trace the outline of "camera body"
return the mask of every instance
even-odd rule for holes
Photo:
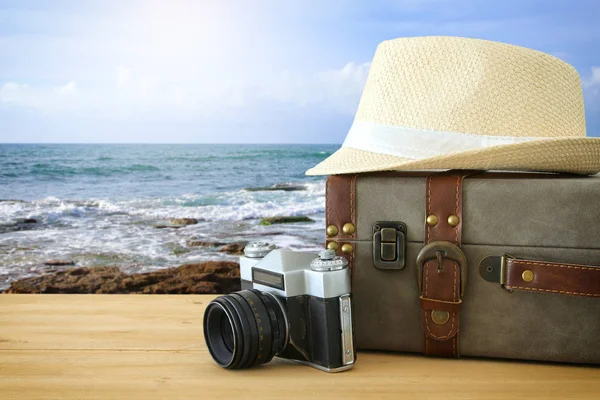
[[[288,340],[284,350],[277,356],[298,361],[329,372],[336,372],[351,368],[355,360],[355,353],[353,337],[351,290],[350,272],[347,261],[342,257],[336,257],[334,250],[324,250],[319,254],[273,249],[265,243],[258,242],[249,244],[240,260],[240,269],[242,289],[255,289],[275,295],[284,309],[288,324]]]
[[[356,358],[354,343],[350,275],[347,259],[337,256],[333,250],[324,250],[318,254],[275,249],[265,242],[254,242],[247,246],[240,260],[242,290],[215,298],[207,307],[204,316],[204,334],[209,352],[217,364],[227,369],[242,369],[269,362],[274,356],[294,360],[328,372],[344,371],[352,367]]]

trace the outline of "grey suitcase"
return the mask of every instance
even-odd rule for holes
[[[327,246],[348,258],[351,263],[357,348],[417,353],[448,357],[469,356],[581,363],[600,363],[600,176],[587,177],[547,174],[513,173],[486,173],[451,171],[444,173],[384,173],[329,176],[326,195]]]

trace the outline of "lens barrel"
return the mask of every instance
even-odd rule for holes
[[[204,334],[206,343],[210,353],[216,363],[222,367],[230,369],[242,369],[269,362],[275,355],[283,351],[287,343],[287,322],[284,309],[281,304],[273,294],[252,289],[241,291],[218,297],[209,303],[204,314]]]

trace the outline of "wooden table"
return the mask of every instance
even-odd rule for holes
[[[276,360],[265,366],[245,371],[226,371],[214,364],[205,346],[202,331],[202,317],[204,309],[213,296],[81,295],[0,295],[0,399],[110,399],[114,398],[145,399],[171,398],[176,399],[244,398],[261,399],[373,398],[482,399],[538,398],[543,399],[600,398],[600,368],[466,359],[456,361],[403,355],[360,353],[355,367],[350,371],[337,374],[329,374],[295,363]]]

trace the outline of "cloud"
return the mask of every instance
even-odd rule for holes
[[[0,90],[0,101],[7,103],[18,103],[22,96],[24,92],[29,90],[29,87],[27,85],[9,81],[3,85],[3,86]]]
[[[591,74],[590,78],[585,81],[584,82],[584,86],[589,87],[591,87],[600,86],[600,66],[592,66],[591,69]]]
[[[73,97],[71,96],[76,96],[78,91],[75,81],[71,81],[65,85],[61,87],[56,88],[56,93],[60,96],[68,96]]]
[[[36,109],[46,113],[67,109],[71,109],[77,105],[76,97],[78,96],[78,89],[75,81],[71,81],[62,86],[38,88],[12,81],[8,81],[0,89],[0,106],[18,107],[30,109]]]
[[[370,66],[370,62],[357,64],[359,63],[350,62],[339,70],[327,71],[319,75],[319,80],[325,89],[324,104],[339,111],[351,113],[355,112],[365,84]]]
[[[370,63],[362,63],[350,62],[340,69],[327,70],[310,76],[293,75],[289,72],[282,73],[280,77],[269,84],[262,90],[261,97],[274,99],[280,102],[304,106],[314,105],[324,107],[345,114],[351,114],[355,112],[368,74]]]
[[[600,66],[592,66],[590,70],[592,74],[588,77],[582,79],[582,84],[587,106],[595,110],[600,110]]]
[[[130,68],[125,67],[121,65],[117,67],[117,87],[121,88],[125,87],[129,84],[131,77],[132,69]]]
[[[52,87],[35,87],[15,82],[7,82],[0,88],[0,105],[32,109],[44,112],[55,112],[66,111],[86,116],[117,118],[143,117],[150,114],[156,118],[162,116],[166,118],[213,116],[226,114],[243,107],[253,107],[256,102],[271,102],[301,107],[318,106],[343,114],[354,114],[371,64],[350,62],[341,68],[303,75],[285,72],[260,82],[249,80],[217,80],[207,77],[192,80],[177,80],[177,73],[171,77],[141,72],[124,65],[117,66],[113,73],[114,84],[96,87],[78,86],[74,80],[62,86]]]

